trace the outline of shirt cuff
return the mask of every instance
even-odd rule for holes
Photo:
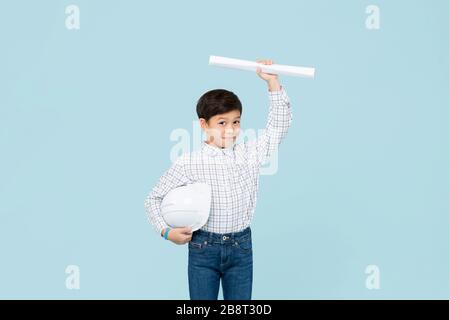
[[[162,230],[168,227],[168,225],[164,222],[162,223],[159,225],[158,225],[157,229],[160,236],[164,236],[162,234]]]
[[[286,92],[283,86],[282,87],[281,85],[280,90],[273,91],[269,91],[269,99],[271,103],[276,103],[280,102],[289,103],[289,100]]]

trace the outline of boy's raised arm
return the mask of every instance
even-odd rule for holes
[[[261,78],[267,82],[269,93],[269,102],[270,104],[266,128],[263,133],[258,137],[256,141],[257,161],[262,164],[276,151],[280,143],[287,133],[292,121],[292,113],[289,99],[285,90],[280,84],[277,75],[262,72],[258,68],[257,73]],[[272,60],[259,60],[258,62],[265,64],[272,64]]]

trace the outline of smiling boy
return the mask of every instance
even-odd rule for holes
[[[240,122],[242,114],[242,106],[240,100],[233,92],[222,89],[211,90],[201,96],[197,104],[197,111],[200,126],[206,133],[207,140],[203,141],[200,150],[182,154],[162,176],[145,200],[145,207],[151,223],[160,234],[176,244],[189,243],[188,273],[190,298],[194,300],[201,299],[217,299],[221,280],[224,300],[251,300],[253,273],[253,250],[250,224],[255,210],[261,165],[269,159],[287,133],[292,120],[292,114],[289,99],[285,90],[280,84],[277,75],[262,72],[260,66],[255,73],[267,83],[270,104],[267,124],[264,132],[256,140],[239,143],[235,143],[240,131]],[[194,182],[205,182],[211,186],[212,194],[210,214],[207,223],[200,229],[192,233],[190,227],[170,229],[160,215],[162,198],[172,189]],[[256,60],[259,64],[271,65],[273,60]]]

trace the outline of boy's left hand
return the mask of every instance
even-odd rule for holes
[[[256,72],[259,77],[268,82],[271,81],[279,79],[277,74],[265,73],[261,71],[263,70],[259,67],[257,67]],[[260,59],[255,62],[266,65],[270,65],[273,64],[273,61],[269,59],[264,59],[266,60]]]

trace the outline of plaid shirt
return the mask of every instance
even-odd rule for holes
[[[174,161],[172,165],[160,178],[158,182],[145,199],[144,205],[150,221],[159,234],[167,225],[160,214],[162,198],[171,190],[182,185],[198,182],[205,182],[211,186],[212,194],[210,215],[208,221],[201,229],[217,233],[227,233],[241,231],[250,225],[255,210],[259,180],[259,173],[261,165],[266,162],[276,149],[287,132],[292,120],[292,114],[289,99],[284,88],[277,91],[268,91],[270,104],[267,124],[263,133],[256,139],[246,142],[236,143],[227,148],[220,148],[210,145],[203,141],[200,149],[192,152],[183,154]]]

